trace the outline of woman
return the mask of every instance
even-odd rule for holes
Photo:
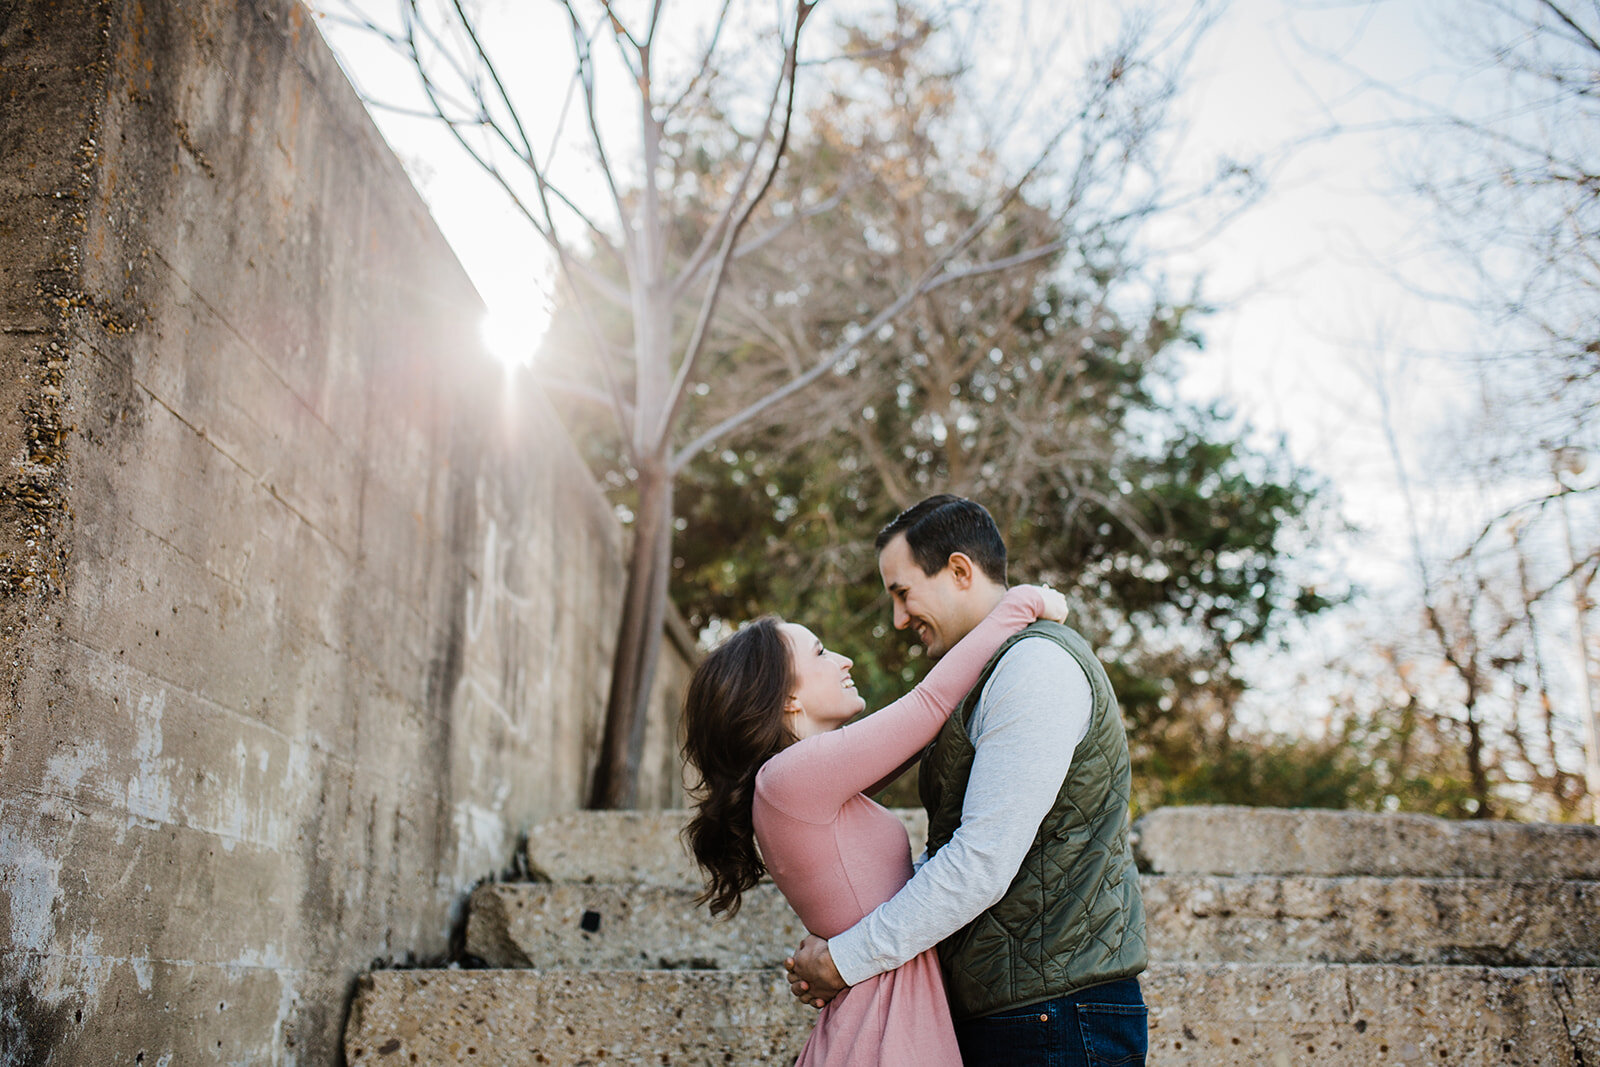
[[[701,774],[697,809],[685,835],[709,881],[701,902],[709,901],[712,914],[736,914],[742,895],[767,871],[809,931],[830,938],[855,924],[904,885],[912,873],[907,833],[897,817],[867,797],[891,781],[925,748],[1007,638],[1038,618],[1065,619],[1065,601],[1053,591],[1023,585],[1009,591],[989,616],[943,656],[914,691],[888,707],[841,730],[865,705],[850,679],[851,660],[828,650],[806,628],[767,616],[745,627],[703,660],[690,683],[685,704],[685,753]],[[797,1065],[961,1064],[936,953],[930,949],[902,966],[849,989],[822,1010]]]

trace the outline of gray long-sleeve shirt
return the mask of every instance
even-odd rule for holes
[[[829,941],[829,952],[843,980],[852,985],[897,967],[951,935],[1003,897],[1065,781],[1074,749],[1087,733],[1093,706],[1092,688],[1083,669],[1066,650],[1051,641],[1023,639],[1010,648],[990,676],[967,725],[976,750],[963,805],[961,823],[951,840],[931,859],[919,859],[915,876],[893,897],[848,930]]]

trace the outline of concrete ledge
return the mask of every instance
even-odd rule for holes
[[[585,811],[563,814],[530,830],[527,849],[529,867],[536,877],[552,882],[623,883],[700,889],[704,885],[701,874],[679,837],[690,813],[684,810],[647,811]],[[894,812],[906,824],[914,855],[920,851],[926,838],[926,816],[920,809],[899,809]]]
[[[1140,818],[1134,826],[1135,849],[1141,871],[1148,874],[1247,875],[1301,875],[1328,877],[1488,878],[1521,881],[1561,880],[1600,881],[1600,826],[1453,821],[1424,816],[1218,806],[1161,808]],[[552,882],[637,883],[699,888],[702,877],[678,837],[690,813],[673,810],[653,812],[572,812],[537,826],[529,835],[528,860],[534,873]],[[895,813],[907,827],[914,853],[922,849],[927,821],[919,809],[899,809]]]
[[[1385,1063],[1567,1067],[1600,1062],[1600,969],[1168,964],[1154,968],[1142,978],[1151,1013],[1151,1064],[1241,1067],[1304,1063],[1348,1067]],[[792,1001],[779,971],[665,972],[410,971],[373,973],[361,979],[346,1032],[346,1054],[350,1064],[791,1064],[812,1024],[813,1014]]]
[[[1162,962],[1469,964],[1496,966],[1600,966],[1600,882],[1512,882],[1478,879],[1276,878],[1272,877],[1142,876],[1151,959]],[[499,884],[480,887],[470,901],[466,950],[492,966],[556,969],[736,969],[778,967],[805,932],[774,886],[765,883],[748,893],[738,917],[717,921],[693,901],[698,890],[663,886],[560,884]]]
[[[1337,876],[1502,878],[1520,880],[1600,880],[1600,826],[1451,821],[1422,815],[1385,815],[1334,811],[1269,809],[1232,806],[1161,808],[1140,818],[1135,825],[1136,854],[1141,871],[1150,873],[1231,875],[1270,874]]]
[[[1595,1063],[1600,1055],[1600,969],[1570,969],[1330,965],[1171,964],[1153,967],[1143,980],[1151,1011],[1150,1064],[1219,1067],[1252,1067],[1315,1063],[1321,1067],[1366,1067],[1373,1064],[1436,1064],[1511,1067],[1574,1067]]]
[[[650,969],[733,970],[780,967],[784,958],[807,933],[774,886],[765,883],[746,893],[740,913],[730,920],[713,920],[706,908],[695,904],[696,889],[657,886],[550,884],[484,885],[473,894],[469,904],[467,951],[494,967],[530,967],[546,969]]]
[[[1224,961],[1266,963],[1317,962],[1425,964],[1473,964],[1495,966],[1600,966],[1600,882],[1520,882],[1484,879],[1248,877],[1141,875],[1151,959],[1195,962]]]
[[[641,1064],[704,1065],[793,1064],[816,1016],[792,998],[780,971],[709,972],[649,971],[538,972],[481,970],[376,972],[361,978],[346,1029],[345,1052],[350,1065],[471,1064],[489,1067],[516,1065]]]
[[[660,811],[568,812],[530,830],[527,848],[528,866],[535,876],[554,882],[624,883],[688,887],[702,884],[699,872],[679,837],[689,814],[681,809]]]

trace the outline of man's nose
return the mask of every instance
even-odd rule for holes
[[[902,630],[906,628],[909,623],[909,615],[902,605],[897,602],[894,606],[893,611],[893,625],[896,630]]]

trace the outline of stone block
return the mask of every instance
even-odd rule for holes
[[[349,981],[340,973],[298,971],[274,966],[269,952],[239,963],[221,965],[182,959],[100,954],[91,937],[75,951],[42,956],[0,950],[0,1022],[0,1063],[22,1067],[99,1067],[168,1064],[320,1064],[337,1062],[341,1000]],[[32,990],[52,987],[59,992],[41,997]]]
[[[1151,958],[1162,961],[1315,962],[1569,966],[1600,967],[1600,883],[1471,879],[1155,876],[1141,876]]]
[[[807,932],[773,885],[760,884],[744,895],[742,907],[733,919],[713,919],[705,906],[694,903],[697,890],[680,887],[564,884],[499,884],[480,887],[470,899],[466,950],[494,967],[603,970],[632,968],[741,970],[779,967]]]
[[[1469,964],[1496,966],[1600,966],[1600,883],[1435,879],[1220,878],[1207,876],[1143,876],[1142,882],[1151,959],[1165,962]],[[714,920],[705,907],[694,904],[697,889],[652,884],[488,884],[474,892],[469,908],[467,951],[492,966],[555,969],[742,969],[778,966],[804,935],[804,928],[771,884],[761,884],[745,895],[742,911],[732,920]]]
[[[1165,807],[1144,815],[1135,825],[1135,850],[1141,871],[1159,874],[1367,876],[1387,877],[1600,880],[1600,826],[1453,821],[1422,815],[1254,808],[1238,806]]]
[[[481,970],[376,972],[358,983],[345,1036],[346,1059],[351,1066],[470,1063],[482,1067],[591,1064],[716,1065],[793,1064],[816,1015],[791,997],[781,971],[628,971],[558,972]]]
[[[1153,968],[1141,979],[1151,1011],[1151,1063],[1157,1067],[1248,1067],[1305,1064],[1358,1067],[1381,1063],[1577,1067],[1600,1058],[1600,970],[1344,965],[1165,964]],[[793,1001],[779,971],[684,972],[680,971],[569,972],[485,971],[378,972],[358,984],[344,1043],[351,1065],[407,1064],[791,1064],[811,1025],[814,1015]]]
[[[1156,964],[1142,979],[1150,1014],[1150,1064],[1159,1066],[1253,1067],[1316,1064],[1320,1067],[1367,1067],[1374,1064],[1434,1064],[1511,1067],[1574,1067],[1595,1062],[1600,1052],[1600,969],[1417,967],[1382,965],[1266,965],[1234,964]]]
[[[611,883],[635,883],[643,885],[688,887],[701,885],[700,872],[685,848],[680,835],[688,815],[682,810],[662,811],[574,812],[557,816],[530,830],[527,846],[528,865],[535,876],[554,882]]]
[[[702,875],[685,848],[680,835],[690,813],[684,809],[649,812],[611,812],[587,811],[566,813],[537,826],[529,834],[527,853],[529,866],[536,876],[554,882],[619,883],[702,888]],[[926,815],[919,809],[895,809],[894,813],[906,824],[913,854],[921,852],[926,836]]]

